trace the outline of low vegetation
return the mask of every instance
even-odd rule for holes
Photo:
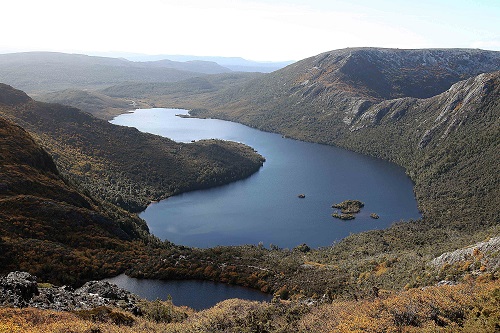
[[[143,316],[136,316],[121,310],[103,307],[89,311],[67,312],[60,312],[30,308],[20,309],[6,308],[0,309],[0,332],[73,332],[77,333],[100,332],[104,333],[149,332],[299,332],[454,332],[486,333],[494,332],[500,329],[500,283],[495,282],[414,289],[397,293],[377,289],[377,295],[371,298],[357,301],[333,300],[314,305],[307,305],[303,303],[280,301],[273,303],[262,303],[232,299],[220,303],[209,309],[197,312],[184,308],[175,307],[169,301],[165,302],[156,301],[143,303]]]
[[[332,217],[343,220],[351,220],[355,219],[355,215],[351,213],[344,213],[340,214],[336,213],[334,213],[333,212]]]
[[[43,94],[32,94],[31,96],[40,101],[54,103],[71,106],[77,108],[82,111],[89,113],[101,119],[110,120],[126,111],[151,107],[150,105],[139,100],[133,100],[122,98],[118,98],[110,97],[98,92],[86,90],[66,89],[66,90]]]

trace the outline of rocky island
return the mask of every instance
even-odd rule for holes
[[[339,212],[333,212],[332,217],[344,220],[351,220],[355,218],[355,214],[359,213],[362,207],[364,207],[364,203],[358,200],[346,200],[342,202],[335,204],[332,205],[332,208],[336,208],[341,210],[341,214],[337,213]]]

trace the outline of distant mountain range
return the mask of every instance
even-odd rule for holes
[[[78,54],[71,54],[48,52],[28,52],[22,53],[0,54],[0,82],[6,83],[30,93],[63,90],[69,88],[91,89],[102,88],[125,82],[173,82],[207,74],[226,73],[232,71],[213,62],[201,61],[180,62],[165,60],[142,62],[135,62],[124,59],[90,56]]]
[[[158,83],[177,82],[191,78],[214,74],[230,73],[234,71],[251,72],[270,72],[288,65],[291,62],[274,63],[254,62],[239,58],[208,57],[172,56],[152,56],[130,55],[128,60],[123,57],[119,58],[50,52],[27,52],[21,53],[0,54],[0,82],[8,84],[34,95],[69,89],[100,89],[123,83]]]
[[[213,62],[230,69],[233,71],[250,72],[257,72],[268,73],[282,68],[293,63],[295,61],[280,61],[276,62],[272,61],[255,61],[249,60],[239,57],[202,56],[186,55],[148,55],[132,53],[103,53],[95,55],[124,58],[133,61],[139,61],[143,62],[148,61],[155,61],[167,59],[173,61],[181,62],[202,61]]]

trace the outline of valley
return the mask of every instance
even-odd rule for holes
[[[68,106],[38,102],[6,84],[0,87],[1,146],[0,203],[2,273],[23,269],[49,282],[79,285],[88,280],[125,273],[132,277],[158,279],[201,279],[252,287],[275,295],[275,302],[266,304],[229,300],[204,312],[185,314],[191,319],[172,324],[168,329],[189,332],[191,323],[213,323],[236,330],[266,324],[269,331],[323,331],[316,323],[328,323],[328,329],[365,330],[437,329],[474,332],[490,331],[498,321],[498,252],[500,192],[498,154],[500,150],[500,52],[462,49],[408,50],[363,48],[336,50],[308,58],[269,74],[227,73],[181,77],[177,82],[109,80],[106,84],[76,85],[70,82],[37,91],[37,97],[61,89],[92,89],[91,94],[70,93],[64,104],[78,103],[103,120]],[[249,245],[193,248],[160,240],[150,234],[147,225],[133,213],[143,210],[149,202],[187,191],[219,185],[248,177],[260,169],[265,158],[246,145],[214,139],[185,144],[107,123],[111,116],[126,111],[128,106],[115,101],[137,101],[149,106],[187,108],[192,116],[230,120],[299,140],[337,146],[399,164],[415,184],[414,190],[422,218],[397,222],[385,229],[352,234],[330,246],[317,248],[301,245],[289,249],[271,248]],[[467,246],[472,254],[459,256]],[[362,313],[341,309],[361,309]]]

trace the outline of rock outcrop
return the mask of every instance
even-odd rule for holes
[[[24,307],[28,306],[33,298],[39,294],[36,278],[25,272],[11,272],[0,280],[0,304],[4,305],[7,304],[16,307]]]
[[[444,253],[438,257],[434,258],[431,262],[431,264],[437,267],[441,267],[445,265],[453,265],[458,263],[478,261],[482,262],[485,266],[484,268],[491,272],[500,269],[500,260],[499,256],[500,252],[500,237],[493,237],[486,241],[477,243],[465,248],[455,250],[455,251]]]
[[[108,282],[98,281],[92,281],[88,282],[76,290],[67,286],[58,287],[49,285],[38,285],[35,277],[26,272],[15,271],[10,273],[6,276],[0,279],[0,305],[22,308],[25,307],[34,307],[42,309],[49,309],[62,311],[81,310],[86,310],[95,308],[101,306],[116,306],[131,312],[138,315],[140,311],[136,304],[139,297]]]

